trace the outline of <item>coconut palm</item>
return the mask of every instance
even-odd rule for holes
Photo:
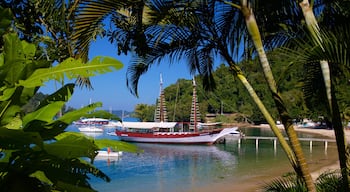
[[[215,53],[219,55],[229,64],[232,74],[240,80],[249,92],[271,126],[276,136],[280,138],[280,141],[290,159],[293,166],[298,173],[300,173],[300,166],[296,164],[294,155],[277,128],[273,120],[254,91],[252,87],[244,76],[243,73],[233,60],[228,50],[235,48],[239,42],[230,41],[230,39],[239,39],[241,36],[232,37],[231,34],[242,34],[238,31],[242,25],[241,20],[244,20],[233,10],[225,12],[225,16],[220,17],[217,11],[209,5],[204,4],[200,8],[190,7],[185,7],[189,10],[192,9],[192,17],[189,18],[190,12],[185,15],[188,27],[184,28],[184,22],[175,23],[178,19],[174,16],[167,18],[172,25],[168,27],[160,26],[153,29],[160,32],[159,36],[154,37],[150,42],[150,47],[152,47],[152,51],[148,53],[147,58],[138,58],[141,60],[135,60],[135,64],[129,67],[129,80],[133,83],[133,87],[137,87],[137,81],[140,75],[147,71],[149,67],[159,59],[168,55],[173,58],[185,57],[189,62],[192,72],[196,70],[204,76],[204,81],[209,84],[212,80],[211,74],[212,68],[212,64]],[[299,158],[302,159],[303,155],[299,146]],[[165,6],[161,8],[155,6],[155,9],[162,10],[166,10]],[[169,12],[174,12],[172,5],[168,7]],[[152,32],[145,31],[151,34],[156,34],[158,33]],[[300,161],[306,165],[305,159]],[[297,138],[294,131],[294,138]],[[230,33],[230,29],[235,31]],[[175,24],[180,27],[174,27]],[[289,118],[291,127],[291,118]],[[214,22],[216,18],[218,21]]]
[[[320,88],[319,85],[319,79],[322,78],[322,73],[319,60],[323,60],[328,61],[331,73],[330,75],[332,84],[332,114],[331,112],[333,127],[335,129],[343,129],[341,122],[336,96],[340,96],[341,92],[337,90],[338,81],[339,81],[338,77],[345,76],[349,76],[348,74],[350,61],[348,56],[346,53],[348,49],[346,45],[350,42],[349,35],[350,26],[346,23],[341,26],[333,27],[332,31],[325,32],[321,27],[320,34],[323,40],[321,46],[315,46],[311,43],[312,39],[310,36],[309,41],[305,40],[297,40],[297,47],[294,49],[281,48],[279,52],[280,56],[291,61],[295,65],[304,65],[307,72],[309,72],[306,78],[304,87],[306,98],[315,96],[312,93],[318,92]],[[339,160],[341,161],[340,166],[343,181],[341,182],[343,187],[342,191],[349,191],[348,178],[348,174],[349,169],[347,165],[349,165],[348,152],[347,154],[344,141],[343,136],[336,137],[337,141]],[[327,95],[324,91],[324,86],[321,87],[323,95]],[[339,135],[339,131],[334,131]],[[299,54],[302,50],[303,54]],[[322,97],[326,99],[326,96]]]
[[[237,9],[222,3],[218,6],[214,6],[219,2],[214,1],[204,2],[194,2],[189,4],[160,1],[152,4],[148,1],[148,19],[154,26],[142,25],[144,36],[148,37],[147,42],[148,48],[139,50],[144,52],[138,58],[134,60],[134,64],[129,67],[128,72],[128,84],[135,95],[137,95],[137,85],[139,77],[148,70],[150,66],[158,60],[168,55],[173,59],[178,59],[184,56],[189,57],[188,62],[192,72],[197,71],[203,75],[204,85],[210,85],[213,81],[212,75],[214,56],[219,55],[229,64],[232,74],[239,79],[247,89],[272,128],[276,136],[278,137],[290,160],[292,165],[299,174],[300,172],[300,166],[296,164],[295,156],[293,152],[275,124],[274,120],[265,108],[252,87],[247,80],[239,67],[235,62],[232,55],[238,55],[238,52],[232,54],[230,51],[239,50],[234,47],[239,45],[245,31],[244,20]],[[96,2],[91,4],[84,4],[86,11],[82,10],[81,14],[87,18],[89,14],[95,12],[89,12],[90,8],[96,7]],[[124,30],[117,29],[110,34],[111,37],[119,37],[124,34]],[[120,29],[125,29],[125,22],[119,21],[117,17],[114,22]]]
[[[270,65],[266,54],[264,48],[258,26],[252,9],[250,5],[247,0],[243,0],[240,5],[228,3],[237,8],[240,9],[245,19],[246,24],[248,32],[253,42],[262,66],[263,71],[267,82],[280,115],[280,118],[285,128],[287,134],[290,140],[291,146],[296,157],[297,163],[300,167],[296,171],[298,174],[298,176],[302,176],[304,180],[309,191],[315,191],[311,175],[308,169],[307,163],[301,147],[295,130],[293,126],[292,119],[289,115],[284,103],[283,99],[278,91]]]
[[[337,142],[339,160],[343,178],[344,189],[350,190],[349,185],[349,176],[347,162],[349,158],[346,154],[346,143],[345,136],[338,104],[335,93],[335,67],[330,66],[330,62],[334,60],[334,58],[327,58],[324,60],[320,60],[320,68],[322,72],[324,81],[325,88],[329,106],[329,113],[332,118],[332,122]],[[322,35],[320,28],[316,19],[314,15],[312,4],[310,5],[309,0],[304,0],[299,4],[302,10],[305,18],[307,28],[313,41],[315,45],[319,46],[324,53],[331,46],[338,46],[332,44],[330,45],[328,40],[332,39],[332,42],[337,43],[337,39],[334,39],[334,36]],[[330,3],[329,3],[327,7],[325,8],[328,13],[332,13],[337,10],[339,11],[334,13],[343,13],[343,17],[346,14],[343,10],[347,4],[348,7],[350,3],[344,3],[341,1],[335,1]],[[337,60],[337,64],[347,64],[346,56],[342,54],[343,46],[339,49],[334,51],[337,56],[341,56],[342,60]],[[343,36],[343,34],[339,34],[338,38]],[[336,26],[338,24],[336,23],[331,24]],[[334,15],[340,15],[338,14],[331,14]],[[329,14],[328,17],[332,15]],[[346,39],[342,39],[342,41]]]
[[[246,36],[239,34],[245,34],[244,21],[238,12],[232,8],[230,9],[219,2],[213,1],[205,1],[209,4],[203,4],[199,1],[191,2],[148,1],[143,4],[140,2],[136,7],[131,4],[125,7],[132,11],[126,12],[112,6],[109,1],[85,1],[80,12],[82,16],[82,22],[77,22],[78,33],[87,32],[89,27],[96,26],[107,13],[113,13],[112,16],[116,29],[111,31],[108,35],[112,42],[117,41],[119,52],[127,53],[128,51],[137,50],[140,57],[134,60],[134,64],[129,67],[128,72],[128,84],[135,95],[137,95],[137,86],[139,77],[147,71],[151,66],[162,58],[169,56],[174,59],[183,58],[184,54],[188,59],[192,72],[197,71],[203,75],[206,84],[213,82],[211,72],[213,69],[213,59],[215,55],[220,55],[228,64],[231,68],[232,73],[242,81],[250,93],[255,98],[253,90],[246,80],[243,73],[234,61],[241,58],[233,56],[240,55],[236,48]],[[289,137],[291,137],[292,148],[296,154],[299,165],[295,167],[298,174],[304,177],[310,191],[315,191],[307,167],[299,166],[306,164],[288,113],[280,96],[267,62],[263,47],[258,35],[260,35],[256,24],[254,24],[254,20],[249,20],[247,24],[249,31],[253,38],[258,53],[264,66],[266,78],[268,79],[269,85]],[[246,16],[253,16],[250,8],[247,3],[240,7],[240,2],[236,2],[238,6]],[[264,113],[263,107],[261,107],[262,111],[266,118],[274,129],[274,120],[267,117],[270,115]],[[91,10],[100,6],[104,7],[104,13],[98,13]],[[295,164],[294,153],[287,153],[294,167]],[[290,13],[289,24],[295,22],[295,15]],[[137,46],[136,42],[142,42],[142,47]],[[274,17],[278,18],[283,10]],[[297,15],[297,21],[300,21],[300,16]],[[215,7],[219,9],[211,9],[207,7]],[[93,22],[87,23],[91,17]],[[81,43],[82,48],[87,44]],[[258,105],[260,106],[259,101],[255,100]],[[220,18],[219,13],[224,13]],[[134,41],[137,36],[139,41]],[[290,10],[295,10],[294,6]],[[87,35],[85,39],[90,38]],[[272,13],[271,9],[267,9]],[[105,10],[113,10],[110,12]],[[267,40],[266,36],[262,36]],[[274,134],[279,134],[278,131]],[[253,24],[256,26],[249,26]]]

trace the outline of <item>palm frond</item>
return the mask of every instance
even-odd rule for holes
[[[339,170],[335,170],[333,171],[327,171],[323,173],[317,178],[316,183],[316,184],[318,191],[335,191],[340,192],[342,188],[342,183],[341,174]]]
[[[290,173],[286,175],[285,176],[273,179],[273,180],[265,185],[264,184],[263,190],[266,192],[307,192],[307,189],[305,185],[301,179],[297,177],[294,173]]]
[[[312,42],[311,37],[304,40],[300,39],[296,39],[293,44],[294,49],[282,47],[277,50],[279,57],[286,61],[290,60],[292,65],[300,65],[304,66],[304,70],[305,76],[304,84],[305,98],[310,99],[314,96],[315,92],[320,92],[320,91],[325,89],[323,84],[319,84],[321,79],[323,82],[323,77],[319,62],[322,60],[329,61],[333,78],[336,78],[338,76],[343,75],[349,71],[349,65],[350,61],[349,54],[349,49],[348,45],[350,41],[348,33],[350,32],[350,28],[349,23],[341,26],[336,27],[331,31],[327,31],[321,30],[322,42],[322,46],[313,46]],[[326,99],[324,91],[321,91],[322,94]]]
[[[72,36],[72,40],[76,42],[76,54],[85,61],[87,60],[88,56],[88,52],[91,41],[95,39],[101,29],[103,25],[103,21],[110,15],[117,10],[125,8],[126,4],[124,1],[101,0],[97,1],[91,0],[85,0],[80,3],[78,8],[76,12],[74,27],[74,31]]]
[[[127,86],[132,94],[136,96],[138,96],[138,82],[140,78],[143,74],[147,72],[150,67],[151,66],[144,62],[142,58],[138,58],[140,59],[135,59],[128,68],[127,71]]]

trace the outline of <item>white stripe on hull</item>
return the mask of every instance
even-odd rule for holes
[[[176,144],[177,143],[179,144],[184,143],[191,144],[202,143],[211,144],[215,142],[216,140],[225,135],[229,134],[233,132],[237,132],[237,128],[225,128],[225,129],[220,132],[221,133],[202,135],[190,137],[178,137],[172,138],[166,137],[162,138],[156,137],[158,138],[138,137],[129,136],[126,134],[122,134],[119,138],[124,141],[134,142],[155,143],[172,143]]]

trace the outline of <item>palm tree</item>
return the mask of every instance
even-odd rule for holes
[[[320,60],[320,66],[323,76],[330,112],[329,112],[332,118],[332,122],[336,138],[337,143],[340,166],[343,178],[343,183],[344,191],[349,191],[349,168],[347,162],[349,158],[346,154],[346,143],[345,136],[338,104],[336,98],[334,85],[335,85],[334,75],[332,75],[331,67],[329,63],[332,60],[327,59],[325,60]],[[322,49],[322,52],[326,52],[326,48],[327,43],[325,44],[322,42],[329,40],[323,38],[329,38],[333,40],[333,38],[328,36],[323,36],[317,21],[314,15],[313,8],[310,4],[308,0],[304,0],[299,4],[302,10],[305,18],[307,28],[309,32],[314,44]],[[336,9],[335,7],[339,6],[339,2],[336,1],[337,4],[333,3],[328,6],[328,10]],[[346,64],[346,58],[345,61],[341,60],[339,64]],[[342,54],[338,50],[336,53],[337,55]],[[334,72],[334,66],[333,69]]]
[[[289,115],[284,103],[283,99],[280,95],[278,91],[270,65],[266,54],[264,48],[258,26],[252,9],[250,5],[247,0],[243,0],[240,5],[228,3],[237,8],[240,9],[245,19],[246,24],[248,32],[253,42],[261,63],[265,78],[268,84],[277,108],[279,112],[281,120],[285,128],[287,134],[290,140],[291,146],[296,157],[298,168],[296,171],[298,176],[302,176],[304,180],[309,191],[316,191],[313,182],[310,172],[309,172],[305,157],[302,150],[301,145],[295,130],[293,126],[292,119]]]
[[[293,152],[277,127],[273,119],[251,86],[234,60],[229,50],[239,50],[234,47],[240,45],[242,36],[239,34],[245,34],[244,21],[239,13],[236,9],[222,3],[220,6],[214,6],[217,1],[209,1],[208,4],[196,2],[185,4],[177,3],[175,9],[173,2],[159,2],[152,4],[147,4],[149,20],[153,25],[136,26],[136,28],[144,28],[143,35],[147,37],[148,48],[138,50],[143,51],[128,69],[128,84],[135,95],[137,95],[137,85],[139,77],[148,70],[151,64],[163,57],[169,54],[171,58],[180,58],[185,55],[187,55],[192,73],[196,70],[203,75],[204,86],[213,84],[213,78],[211,73],[213,69],[213,57],[216,52],[229,64],[232,74],[240,79],[271,126],[275,134],[278,138],[293,166],[297,172],[300,172]],[[125,31],[125,24],[128,19],[121,20],[117,16],[114,22],[119,28],[109,35],[121,37]],[[81,15],[86,18],[102,18],[101,14],[94,14],[94,12],[84,11],[82,8]],[[89,4],[84,4],[85,9],[96,7],[96,2]],[[223,14],[219,16],[217,10],[223,7],[222,11],[218,12]],[[80,30],[88,25],[76,27]],[[135,31],[128,32],[135,33]],[[134,17],[130,17],[130,20]],[[79,18],[77,24],[79,24]]]
[[[128,84],[132,92],[137,95],[138,78],[147,71],[152,64],[167,56],[175,59],[182,58],[185,54],[190,64],[191,72],[197,71],[203,75],[203,79],[206,85],[213,83],[213,79],[211,75],[213,68],[213,59],[215,55],[220,55],[229,65],[233,74],[240,79],[255,100],[259,107],[260,105],[259,101],[254,95],[254,91],[249,84],[240,68],[236,65],[235,61],[240,59],[234,56],[240,55],[237,48],[246,36],[239,34],[245,34],[245,25],[244,20],[236,9],[226,7],[221,2],[211,1],[205,1],[209,4],[202,4],[198,1],[185,3],[160,1],[148,1],[143,4],[141,2],[135,7],[130,4],[123,8],[128,8],[129,12],[122,12],[116,7],[111,6],[110,1],[87,1],[83,5],[81,12],[83,20],[78,26],[78,34],[84,32],[88,32],[88,27],[96,26],[106,14],[111,12],[106,11],[102,13],[97,13],[90,10],[102,6],[106,10],[112,10],[112,16],[116,29],[107,34],[112,42],[117,41],[119,52],[127,53],[129,51],[136,50],[139,56],[128,69]],[[261,40],[255,38],[260,36],[256,23],[250,21],[246,23],[252,36],[259,54],[261,61],[265,64],[264,71],[281,117],[292,143],[293,152],[286,152],[296,170],[299,175],[304,177],[310,191],[315,191],[307,167],[305,161],[290,118],[275,83],[262,46]],[[252,15],[247,2],[241,6],[235,6],[240,8],[247,17]],[[264,112],[264,106],[260,108],[273,129],[273,131],[275,127],[273,119],[269,119],[269,114]],[[289,146],[283,146],[283,140],[279,140],[286,151],[290,151]],[[93,18],[92,26],[87,24],[90,18]],[[138,47],[136,42],[142,42],[142,48]],[[288,20],[293,22],[295,15],[290,15],[294,18]],[[82,48],[87,44],[81,43]],[[277,136],[279,131],[274,131]],[[212,7],[221,9],[218,11]],[[220,16],[219,13],[225,13]],[[298,165],[295,164],[297,159]],[[249,26],[253,24],[256,26]],[[137,36],[138,41],[135,40]]]
[[[187,9],[190,13],[183,13],[186,18],[176,23],[179,19],[174,16],[167,15],[166,18],[156,18],[157,14],[153,14],[156,20],[168,20],[173,25],[163,26],[153,26],[152,31],[145,31],[145,33],[154,34],[150,40],[149,45],[153,49],[147,53],[147,57],[140,57],[134,60],[134,65],[130,66],[128,71],[129,79],[135,89],[135,94],[137,94],[137,86],[138,78],[156,61],[168,55],[172,58],[177,58],[184,57],[188,59],[192,71],[198,70],[198,72],[204,76],[204,85],[209,84],[213,81],[211,74],[213,63],[213,59],[214,53],[218,53],[229,64],[232,74],[240,80],[246,88],[271,126],[276,136],[279,137],[281,143],[292,163],[293,167],[299,172],[299,167],[296,163],[294,155],[276,125],[274,121],[253,89],[238,66],[234,61],[228,50],[233,50],[239,42],[229,41],[231,39],[239,39],[240,37],[231,37],[232,34],[239,35],[240,25],[236,25],[240,20],[238,12],[231,8],[231,12],[227,11],[221,19],[213,6],[204,4],[200,7],[192,7],[187,5],[181,9]],[[172,4],[168,6],[165,2],[162,8],[159,3],[157,7],[152,7],[156,10],[168,10],[167,13],[173,13],[178,10],[174,9]],[[220,26],[215,24],[214,19],[218,19]],[[184,28],[185,23],[183,20],[189,21]],[[195,16],[191,11],[197,14]],[[159,35],[156,37],[157,31]],[[230,32],[230,29],[235,31]],[[230,8],[226,7],[228,11]]]
[[[342,25],[344,26],[333,27],[332,31],[325,32],[321,27],[320,34],[323,40],[322,42],[322,46],[315,46],[312,43],[312,38],[301,40],[296,40],[297,47],[294,49],[286,48],[280,49],[280,56],[291,61],[294,65],[304,65],[306,70],[310,72],[306,78],[304,88],[306,97],[314,97],[313,92],[317,92],[320,88],[315,84],[319,84],[319,78],[316,76],[322,74],[321,67],[318,60],[323,60],[328,61],[331,73],[330,75],[332,84],[331,98],[332,104],[332,114],[331,112],[333,127],[335,129],[341,129],[341,131],[334,130],[336,135],[342,132],[343,128],[340,117],[338,106],[338,102],[335,98],[341,94],[336,91],[337,86],[339,83],[337,77],[342,76],[348,76],[347,72],[350,62],[348,55],[346,53],[346,46],[350,41],[348,34],[350,29],[350,27],[347,23]],[[349,169],[347,166],[349,163],[348,155],[345,142],[344,135],[340,136],[336,136],[338,149],[338,153],[342,178],[342,191],[349,191],[348,186],[349,181],[348,176]],[[322,93],[326,95],[323,88]],[[303,54],[299,54],[302,50]]]

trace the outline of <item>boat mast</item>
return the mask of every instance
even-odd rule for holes
[[[154,121],[157,122],[168,122],[168,118],[167,113],[165,99],[164,91],[162,86],[163,86],[162,74],[160,74],[160,92],[159,97],[157,103],[157,107],[156,109]]]
[[[198,101],[196,94],[196,83],[194,77],[193,78],[193,89],[192,104],[191,108],[190,125],[190,130],[195,132],[199,131],[198,130],[197,126],[200,121],[201,121],[200,116]]]

